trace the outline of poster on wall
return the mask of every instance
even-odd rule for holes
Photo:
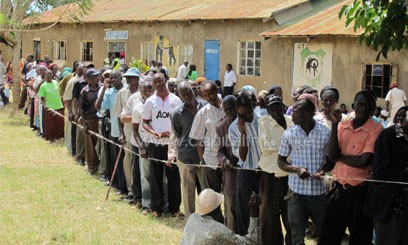
[[[320,91],[324,86],[331,85],[332,73],[332,59],[333,45],[326,43],[295,43],[294,50],[294,59],[293,76],[292,89],[296,88],[303,85],[308,85]]]

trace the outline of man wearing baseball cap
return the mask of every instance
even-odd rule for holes
[[[282,97],[272,94],[265,98],[265,102],[268,114],[260,118],[259,123],[259,143],[261,151],[261,157],[259,161],[259,166],[265,171],[262,175],[260,182],[259,194],[262,200],[260,208],[260,244],[285,244],[292,244],[291,239],[291,231],[288,218],[287,202],[284,198],[288,189],[288,173],[280,169],[277,163],[280,140],[285,130],[293,125],[291,117],[283,114],[285,106],[282,101]],[[282,230],[281,219],[286,231],[286,235],[284,238]]]
[[[224,196],[211,189],[204,189],[198,197],[198,200],[196,212],[190,216],[184,229],[180,244],[184,245],[195,244],[258,244],[258,229],[259,231],[258,222],[259,206],[261,202],[259,196],[253,193],[249,201],[249,205],[251,214],[250,223],[247,235],[243,236],[238,235],[228,228],[223,225],[222,221],[217,220],[218,215],[217,212],[220,212],[218,207],[221,205],[224,200]]]
[[[98,77],[99,78],[100,71],[94,68],[89,68],[86,72],[86,78],[88,85],[85,86],[80,93],[79,102],[80,122],[82,122],[83,129],[86,134],[85,137],[85,159],[87,163],[88,173],[91,175],[95,175],[97,172],[99,164],[99,159],[97,154],[95,148],[97,142],[97,138],[95,136],[88,133],[87,130],[92,131],[98,134],[98,121],[97,110],[95,104],[98,97],[99,85]]]

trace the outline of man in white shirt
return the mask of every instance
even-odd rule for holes
[[[168,146],[170,142],[171,121],[170,117],[176,108],[182,104],[182,101],[175,95],[169,92],[164,75],[161,73],[154,74],[153,86],[156,90],[155,94],[148,98],[145,102],[142,115],[143,121],[143,126],[149,135],[147,140],[148,144],[148,157],[164,161],[168,161]],[[170,163],[166,164],[165,168],[163,162],[154,160],[150,160],[151,180],[151,204],[153,217],[161,217],[163,210],[164,199],[163,180],[163,172],[165,171],[168,181],[167,187],[168,191],[169,211],[175,216],[185,216],[180,212],[181,196],[180,177],[178,167]]]
[[[388,127],[393,125],[394,118],[399,108],[400,108],[406,105],[406,102],[407,98],[405,93],[404,90],[398,88],[398,87],[397,83],[393,82],[390,87],[390,89],[386,96],[385,101],[386,99],[386,111],[390,111],[389,106],[391,102],[391,108],[390,121],[388,125]]]
[[[220,169],[215,169],[219,165],[217,157],[218,154],[219,142],[217,142],[216,125],[224,119],[226,115],[222,107],[222,100],[218,96],[218,87],[213,81],[206,81],[201,84],[201,90],[203,97],[208,103],[208,104],[198,111],[193,122],[189,137],[193,139],[197,140],[197,145],[198,153],[202,163],[206,165],[213,166],[214,168],[207,168],[209,167],[202,168],[201,175],[202,173],[202,189],[209,188],[217,192],[221,192],[221,183],[222,173]]]
[[[280,141],[285,129],[294,125],[290,116],[284,115],[284,105],[280,96],[271,95],[266,98],[266,103],[268,114],[262,117],[259,122],[259,143],[262,154],[259,163],[260,168],[265,171],[262,175],[260,182],[259,194],[262,201],[260,208],[260,244],[291,244],[291,232],[288,219],[287,207],[287,203],[284,199],[288,189],[288,173],[280,169],[277,163]],[[282,229],[281,218],[286,231],[286,235],[284,240]]]
[[[126,78],[127,87],[122,87],[117,96],[115,105],[111,115],[112,120],[118,119],[119,129],[120,135],[117,143],[124,145],[127,149],[131,148],[130,137],[132,129],[132,126],[129,122],[132,120],[126,121],[128,123],[122,123],[122,112],[125,107],[129,97],[133,94],[138,92],[139,87],[140,71],[136,68],[130,68],[122,77]],[[120,194],[124,194],[128,195],[127,198],[132,198],[132,185],[131,162],[131,153],[126,151],[123,161],[122,167],[119,160],[119,163],[117,172],[118,180],[118,189],[120,190]],[[114,146],[114,152],[115,158],[118,153],[119,148]]]
[[[183,64],[178,68],[177,76],[176,77],[178,81],[186,79],[187,73],[188,72],[187,69],[188,62],[186,59]]]
[[[234,91],[234,86],[237,82],[237,78],[235,73],[232,68],[232,66],[231,64],[227,64],[226,67],[226,71],[224,77],[224,82],[223,97],[227,96],[228,95],[232,95]]]

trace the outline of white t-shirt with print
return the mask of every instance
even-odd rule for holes
[[[178,106],[182,104],[182,101],[175,95],[171,93],[167,96],[164,100],[155,93],[155,94],[147,99],[144,105],[142,116],[143,120],[151,120],[150,124],[155,131],[160,133],[163,132],[171,132],[171,121],[170,116]],[[157,141],[153,137],[149,137],[148,143],[169,144],[169,138],[164,138]]]

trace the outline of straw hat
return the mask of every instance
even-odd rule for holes
[[[224,195],[218,193],[211,189],[205,189],[199,194],[198,199],[198,204],[196,209],[196,213],[200,215],[205,215],[211,212],[221,205],[221,204],[224,200]]]

